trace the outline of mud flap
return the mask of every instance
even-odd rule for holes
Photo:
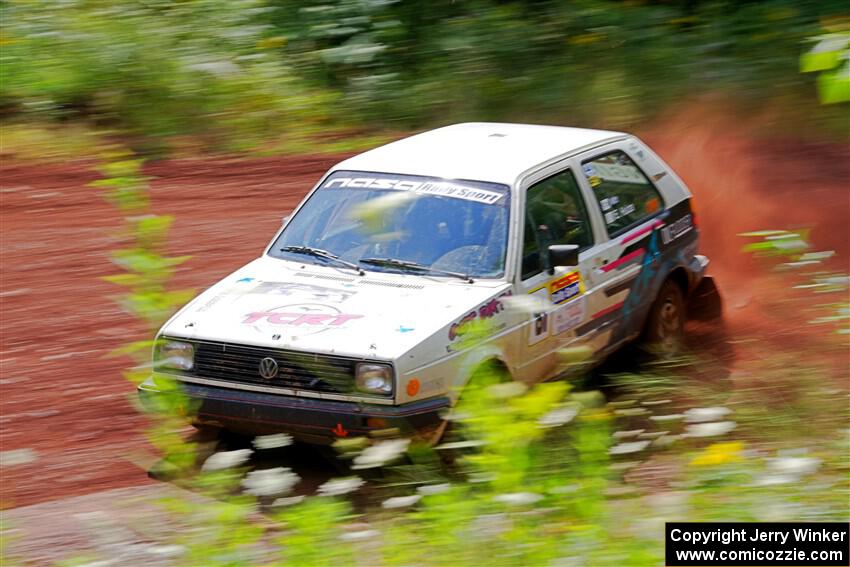
[[[687,311],[689,319],[700,321],[711,321],[718,320],[722,318],[723,305],[722,298],[716,285],[714,278],[710,276],[705,276],[701,280],[697,287],[691,292],[688,298],[687,307]]]

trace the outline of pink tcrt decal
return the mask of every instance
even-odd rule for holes
[[[327,314],[305,313],[267,312],[254,312],[247,315],[244,324],[250,324],[258,322],[264,319],[270,324],[279,325],[288,325],[299,326],[303,325],[314,326],[340,326],[351,320],[362,318],[362,315],[350,314]]]

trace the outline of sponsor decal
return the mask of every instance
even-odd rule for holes
[[[536,344],[549,337],[549,312],[546,310],[542,310],[531,313],[532,319],[529,328],[529,335],[528,342],[529,346]],[[549,297],[547,288],[541,288],[529,294],[540,299],[540,304],[544,305],[543,300]]]
[[[456,322],[452,324],[449,330],[448,337],[450,341],[454,341],[461,334],[461,330],[463,326],[473,321],[478,317],[476,311],[471,311],[462,318]]]
[[[507,290],[483,304],[476,309],[471,311],[450,326],[448,336],[449,340],[453,341],[463,333],[463,326],[479,318],[483,320],[491,318],[504,311],[504,305],[501,300],[506,297],[512,295],[511,290]]]
[[[560,304],[570,300],[583,293],[582,282],[579,272],[571,272],[555,280],[549,282],[548,288],[550,299],[554,304]]]
[[[203,305],[196,310],[196,312],[204,312],[210,309],[222,299],[222,295],[218,295],[213,297],[209,300]]]
[[[502,199],[503,193],[470,187],[447,181],[423,181],[386,178],[356,177],[336,177],[325,182],[322,188],[360,188],[386,190],[406,191],[418,194],[441,196],[489,204],[495,204]]]
[[[596,162],[592,165],[596,171],[595,175],[604,180],[623,183],[636,184],[646,184],[646,180],[637,167],[629,165],[612,164]]]
[[[646,212],[650,214],[657,212],[660,208],[660,203],[658,198],[654,197],[645,202],[644,208]]]
[[[607,199],[608,203],[608,208],[611,209],[604,213],[604,219],[608,225],[614,224],[622,218],[633,214],[636,210],[636,206],[633,204],[627,204],[618,208],[611,208],[618,204],[619,200],[615,195]],[[606,210],[604,206],[602,210]],[[607,201],[604,198],[603,201]]]
[[[263,282],[252,289],[250,293],[285,296],[293,296],[297,295],[302,296],[307,300],[328,302],[333,303],[341,303],[357,293],[354,291],[344,290],[308,284],[287,282]]]
[[[663,244],[667,245],[693,229],[692,214],[687,214],[671,223],[661,229],[661,237]]]
[[[576,327],[583,322],[586,316],[586,297],[581,297],[576,300],[561,306],[554,310],[551,316],[552,320],[552,324],[551,335],[557,335],[566,332]]]
[[[261,324],[291,327],[293,335],[304,336],[314,334],[330,329],[344,326],[350,321],[362,318],[364,315],[344,313],[332,306],[320,304],[295,304],[278,307],[270,310],[252,312],[245,315],[242,324],[251,325],[261,331]]]

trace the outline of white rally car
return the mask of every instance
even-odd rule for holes
[[[558,351],[570,346],[586,346],[600,358],[640,336],[667,347],[683,332],[685,297],[701,280],[709,260],[697,253],[698,234],[690,193],[682,181],[655,153],[633,136],[619,132],[532,125],[476,123],[449,126],[400,140],[346,160],[331,168],[295,210],[259,258],[218,282],[183,308],[162,327],[155,355],[155,373],[138,388],[144,401],[160,392],[160,375],[177,380],[188,397],[198,402],[194,422],[254,433],[283,431],[316,444],[396,426],[405,430],[438,429],[444,410],[452,406],[470,377],[483,366],[498,366],[509,379],[530,383],[552,378],[559,372]],[[490,335],[471,348],[461,338],[466,322],[486,322]]]

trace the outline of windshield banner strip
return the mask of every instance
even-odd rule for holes
[[[356,177],[335,177],[325,182],[322,189],[343,188],[360,188],[369,189],[407,191],[414,193],[448,197],[488,204],[496,204],[503,197],[502,193],[445,182],[421,181],[386,178]]]

